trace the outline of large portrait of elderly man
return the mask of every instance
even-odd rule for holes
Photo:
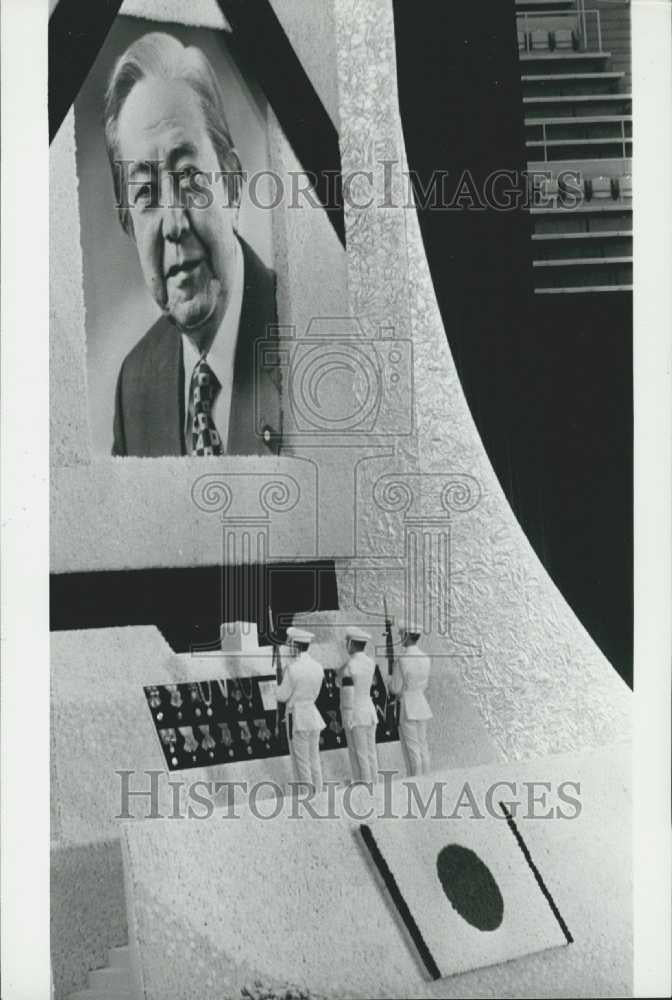
[[[241,75],[215,33],[194,29],[156,30],[157,26],[119,17],[76,106],[76,116],[88,349],[89,403],[94,450],[110,455],[143,457],[278,453],[281,445],[281,403],[278,372],[256,366],[256,343],[272,334],[277,321],[275,275],[272,265],[271,212],[257,183],[257,204],[243,203],[248,175],[268,172],[264,99]],[[102,112],[102,129],[95,127],[95,103]]]

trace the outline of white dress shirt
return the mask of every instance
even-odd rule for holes
[[[306,652],[302,652],[297,658],[289,662],[276,695],[278,702],[287,702],[287,711],[293,715],[293,728],[297,731],[320,731],[325,728],[325,723],[315,703],[320,693],[324,676],[323,667]]]
[[[431,668],[430,658],[417,646],[410,646],[405,648],[395,661],[392,676],[390,680],[390,689],[393,694],[400,696],[404,719],[415,721],[424,721],[434,717],[424,693],[427,687]]]
[[[233,381],[233,370],[242,306],[244,287],[244,261],[239,241],[235,240],[236,256],[232,288],[225,312],[212,344],[206,356],[205,360],[219,381],[220,387],[211,410],[211,416],[222,442],[222,452],[226,453],[227,448]],[[200,359],[201,355],[187,334],[182,333],[184,376],[185,419],[184,428],[187,453],[192,454],[192,429],[193,415],[190,411],[190,391],[193,372]]]

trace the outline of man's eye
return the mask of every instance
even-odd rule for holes
[[[138,188],[136,190],[134,200],[134,205],[138,207],[143,207],[150,203],[151,197],[151,184],[143,184]]]
[[[181,172],[181,180],[188,182],[201,173],[198,167],[192,166],[184,168]]]

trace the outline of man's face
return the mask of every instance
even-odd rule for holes
[[[135,84],[124,104],[118,122],[120,157],[130,162],[128,198],[136,243],[144,278],[156,302],[183,330],[198,332],[218,324],[226,306],[231,288],[236,249],[234,226],[238,208],[226,202],[226,184],[213,182],[215,176],[221,169],[207,131],[198,98],[185,82],[148,79]],[[195,184],[210,191],[211,204],[204,207],[205,199],[193,186],[190,199],[185,196],[190,186],[190,176]],[[206,172],[213,180],[210,184],[199,172]],[[151,161],[159,161],[158,171]]]

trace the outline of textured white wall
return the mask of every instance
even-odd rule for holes
[[[70,109],[50,147],[50,453],[52,466],[72,466],[89,461],[91,453],[88,417],[88,387],[86,373],[85,323],[78,197],[78,180],[75,167],[74,111]]]
[[[495,855],[500,838],[514,838],[505,821],[488,817],[485,805],[490,787],[507,781],[502,798],[521,802],[515,819],[532,857],[573,936],[574,944],[430,983],[355,834],[357,821],[346,816],[337,796],[334,810],[342,819],[295,819],[286,811],[273,820],[261,820],[247,812],[234,822],[215,817],[205,822],[151,821],[125,825],[123,840],[133,944],[139,943],[144,1000],[187,1000],[193,996],[238,996],[240,988],[259,979],[267,986],[294,985],[314,990],[319,997],[487,997],[630,996],[632,983],[629,754],[625,748],[610,747],[598,753],[441,772],[432,777],[443,782],[444,810],[451,813],[466,782],[484,819],[472,820],[468,808],[456,822],[444,821],[447,838],[469,845],[472,825],[481,854]],[[549,782],[554,790],[566,780],[579,781],[583,808],[577,819],[544,821],[527,818],[527,782]],[[359,815],[382,812],[383,792],[373,802],[361,788],[351,802]],[[389,806],[398,817],[408,811],[408,792],[400,784],[387,790]],[[426,899],[425,917],[440,925],[443,915],[439,900]],[[403,824],[436,827],[436,820],[386,820]],[[426,802],[432,786],[430,781],[419,781],[418,790]],[[524,905],[524,900],[507,898],[505,905]]]
[[[216,565],[222,560],[223,527],[221,518],[224,508],[230,524],[257,517],[260,529],[268,530],[267,558],[278,560],[297,558],[310,559],[317,555],[316,497],[317,487],[314,469],[305,463],[271,457],[260,459],[245,456],[227,459],[170,458],[149,460],[132,458],[102,460],[73,468],[56,467],[52,471],[52,511],[51,560],[52,572],[72,572],[89,570]],[[251,550],[249,561],[255,561],[257,551]],[[297,523],[302,528],[297,538]]]
[[[119,14],[145,18],[151,18],[158,21],[224,30],[229,30],[228,22],[221,11],[218,4],[214,3],[210,0],[192,0],[187,7],[178,0],[124,0]]]

